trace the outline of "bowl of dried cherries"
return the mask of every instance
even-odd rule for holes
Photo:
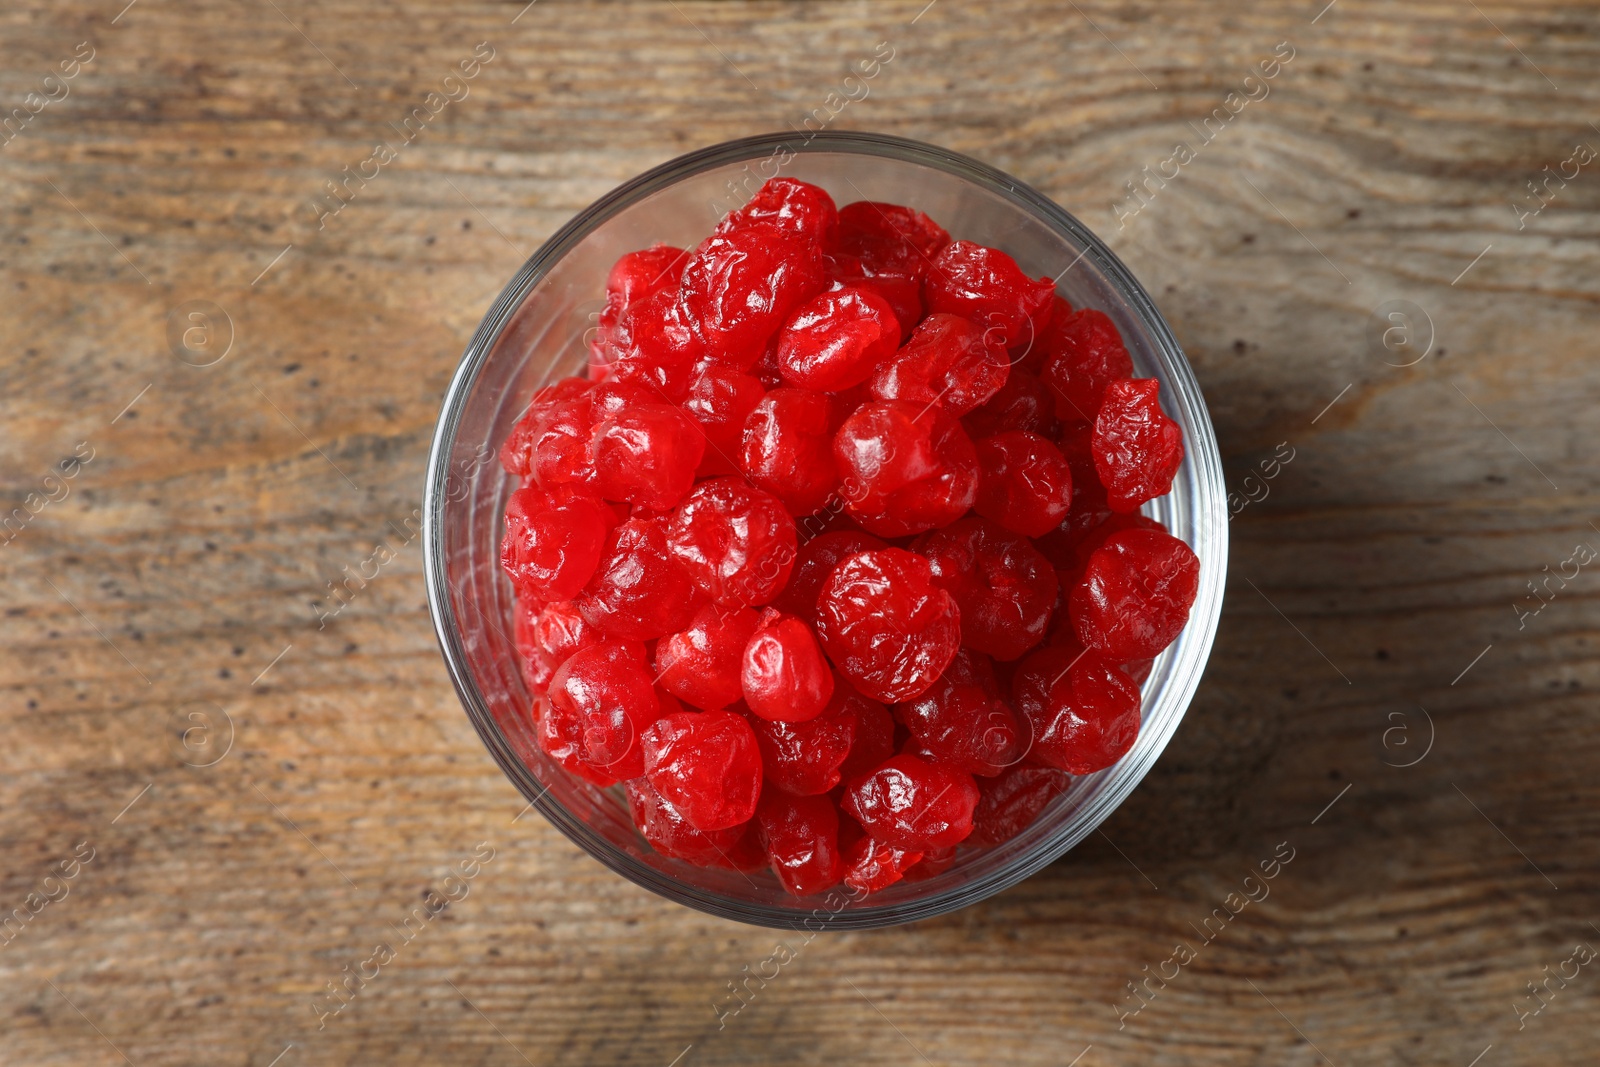
[[[677,902],[739,921],[789,928],[863,928],[923,919],[973,903],[1032,874],[1089,835],[1143,778],[1175,730],[1199,682],[1220,614],[1227,545],[1225,495],[1214,434],[1192,370],[1148,295],[1098,238],[1044,196],[987,165],[933,146],[872,133],[750,138],[691,153],[629,181],[565,225],[519,271],[484,318],[451,383],[432,445],[423,507],[429,603],[451,678],[486,747],[534,808],[610,869]]]

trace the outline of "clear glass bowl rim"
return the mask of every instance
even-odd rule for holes
[[[840,131],[809,134],[764,134],[720,143],[674,158],[620,185],[591,204],[553,234],[523,265],[491,306],[465,350],[443,400],[428,459],[423,499],[423,563],[429,607],[439,644],[457,694],[491,756],[533,807],[572,841],[617,874],[668,899],[723,918],[778,929],[860,929],[902,924],[958,910],[1021,882],[1070,850],[1103,822],[1137,786],[1170,740],[1197,688],[1218,627],[1228,547],[1223,474],[1215,435],[1199,386],[1177,340],[1144,288],[1096,235],[1048,197],[1006,173],[957,152],[918,141],[879,133]],[[1117,779],[1027,852],[969,882],[923,898],[879,906],[869,904],[837,911],[797,907],[784,910],[724,896],[675,878],[623,852],[556,802],[501,734],[469,668],[449,592],[442,534],[449,462],[467,395],[514,314],[548,270],[593,230],[630,205],[690,175],[731,163],[761,159],[785,149],[795,153],[842,153],[881,157],[939,169],[1006,199],[1076,243],[1146,328],[1164,363],[1163,385],[1177,393],[1198,449],[1190,448],[1184,465],[1194,465],[1200,490],[1195,501],[1196,523],[1209,527],[1208,556],[1186,636],[1194,629],[1187,671],[1168,680],[1178,686],[1176,712],[1165,719],[1157,736],[1141,738],[1114,770]]]

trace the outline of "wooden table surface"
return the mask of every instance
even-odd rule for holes
[[[1597,744],[1596,430],[1600,428],[1600,7],[1494,2],[1081,3],[492,3],[35,0],[0,11],[0,104],[10,112],[0,155],[0,503],[9,519],[0,536],[0,856],[0,1061],[9,1064],[581,1064],[1500,1065],[1592,1063],[1600,993]],[[965,911],[907,928],[817,938],[719,1028],[730,984],[795,937],[711,919],[656,898],[608,873],[522,806],[461,712],[437,652],[409,534],[437,405],[460,352],[493,295],[545,236],[608,188],[685,150],[832,112],[853,65],[884,44],[894,58],[828,125],[903,134],[975,155],[1032,183],[1099,230],[1157,297],[1203,382],[1241,502],[1223,623],[1206,679],[1173,742],[1144,784],[1087,843],[1030,881]],[[493,855],[454,903],[332,1015],[322,996],[474,852]],[[466,84],[336,216],[313,205],[427,98]],[[1270,890],[1206,942],[1195,931],[1261,861],[1289,854]],[[316,605],[381,542],[399,555],[324,629]],[[449,90],[443,79],[477,51],[477,76]],[[1284,442],[1295,458],[1246,484]]]

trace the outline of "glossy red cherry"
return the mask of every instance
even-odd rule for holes
[[[651,389],[659,400],[670,403],[681,402],[687,394],[695,366],[704,354],[704,347],[687,321],[672,289],[666,289],[651,294],[631,304],[619,314],[615,323],[601,333],[594,348],[595,363],[591,369],[591,377],[602,377],[608,380],[635,382]]]
[[[1111,535],[1090,557],[1081,583],[1071,592],[1068,604],[1079,640],[1115,663],[1152,658],[1168,646],[1183,629],[1198,590],[1199,562],[1192,550],[1182,541],[1162,531],[1130,529]]]
[[[908,728],[913,739],[932,761],[977,775],[994,776],[1022,759],[1026,748],[1026,734],[1006,700],[1002,699],[987,658],[964,649],[933,687],[915,699],[894,706],[894,717]]]
[[[1107,492],[1107,502],[1114,512],[1136,511],[1143,502],[1167,493],[1184,456],[1182,430],[1162,411],[1159,401],[1159,382],[1154,379],[1120,379],[1109,384],[1093,430],[1092,447],[1096,471]]]
[[[754,823],[749,823],[714,831],[699,831],[643,777],[626,782],[626,794],[634,824],[648,843],[658,852],[667,857],[680,859],[697,866],[752,871],[763,864],[765,858]]]
[[[596,472],[596,487],[606,499],[641,504],[658,511],[674,506],[690,488],[705,448],[705,437],[697,425],[681,409],[665,403],[639,403],[598,422],[591,437],[591,452]]]
[[[902,400],[922,406],[935,403],[958,418],[988,401],[1003,387],[1010,369],[1006,351],[972,321],[950,314],[931,314],[916,327],[907,343],[878,368],[870,383],[871,394],[879,400]]]
[[[815,390],[837,391],[866,381],[898,349],[902,330],[889,304],[875,290],[848,287],[825,292],[798,308],[789,318],[777,335],[777,363],[786,384]]]
[[[854,838],[844,850],[844,883],[863,893],[877,892],[901,880],[909,869],[915,866],[923,857],[923,852],[892,847],[867,836]]]
[[[798,797],[776,790],[769,790],[763,797],[757,810],[757,819],[772,870],[786,890],[796,896],[808,896],[823,892],[839,882],[843,874],[843,862],[838,843],[839,815],[834,803],[825,796]]]
[[[899,848],[923,851],[957,845],[972,832],[972,814],[980,794],[971,774],[903,753],[890,759],[873,772],[847,784],[842,806],[874,840]]]
[[[1053,438],[1057,426],[1052,395],[1039,378],[1019,365],[1012,367],[999,391],[985,403],[962,418],[969,435],[975,440],[1010,431],[1022,430]]]
[[[567,378],[539,390],[503,445],[499,456],[506,472],[549,488],[562,484],[585,484],[593,481],[593,470],[589,460],[588,448],[592,425],[589,399],[594,384],[581,378]]]
[[[1071,467],[1058,447],[1041,436],[1019,430],[1005,432],[975,443],[980,470],[980,482],[974,510],[1009,530],[1027,537],[1041,537],[1057,527],[1067,517],[1072,497]]]
[[[570,703],[558,705],[547,699],[539,699],[535,706],[535,735],[540,749],[565,771],[603,789],[618,783],[618,777],[584,760],[584,730],[582,718]],[[624,766],[616,769],[631,771],[635,768]],[[642,772],[642,761],[638,769]]]
[[[740,825],[754,816],[762,785],[761,757],[749,724],[742,716],[726,711],[698,711],[669,714],[657,719],[642,735],[645,773],[651,784],[696,830],[713,831]]]
[[[824,583],[835,566],[842,560],[855,553],[888,547],[882,540],[859,530],[838,530],[817,535],[800,547],[787,584],[772,605],[809,622],[815,622],[818,597]]]
[[[954,596],[935,584],[928,559],[911,552],[892,548],[855,554],[837,565],[824,583],[818,601],[817,630],[834,664],[857,691],[888,703],[907,700],[929,689],[950,662],[960,645],[961,619]]]
[[[1028,827],[1054,798],[1065,793],[1071,786],[1073,776],[1056,768],[1020,765],[1008,769],[997,777],[979,780],[980,799],[973,813],[973,832],[967,840],[968,844],[986,846],[998,845],[1014,837]]]
[[[599,319],[602,329],[613,323],[624,309],[657,292],[675,289],[687,257],[687,252],[680,248],[658,243],[646,249],[625,254],[617,260],[609,272],[605,287],[606,305]]]
[[[729,365],[713,361],[705,361],[697,368],[682,408],[699,426],[707,443],[696,475],[701,478],[740,473],[740,460],[744,430],[748,418],[765,394],[765,389],[755,377]]]
[[[943,312],[968,318],[990,333],[997,345],[1019,355],[1031,349],[1042,335],[1052,312],[1054,285],[1048,278],[1030,278],[1007,253],[967,241],[955,241],[942,251],[929,270],[923,288],[929,315]]]
[[[839,218],[837,209],[830,195],[818,186],[795,179],[779,177],[768,180],[744,207],[730,213],[718,226],[715,232],[720,234],[755,223],[765,224],[784,232],[808,238],[820,249],[825,251],[834,247],[838,240]]]
[[[768,603],[786,584],[797,553],[795,524],[779,499],[748,484],[742,477],[726,477],[700,483],[677,507],[668,526],[668,546],[681,567],[689,574],[699,588],[719,604],[729,607]]]
[[[743,473],[752,483],[779,498],[793,516],[804,516],[816,511],[828,503],[840,481],[833,450],[834,433],[837,426],[833,398],[825,393],[795,388],[777,388],[767,393],[751,412],[743,432],[741,462]]]
[[[841,492],[850,516],[866,530],[883,537],[905,536],[950,523],[966,512],[976,500],[978,479],[977,454],[959,422],[936,405],[918,405],[902,401],[875,401],[861,405],[840,427],[834,441],[834,454],[841,477]]]
[[[865,267],[876,274],[907,277],[920,281],[938,255],[950,242],[950,235],[924,213],[904,206],[882,202],[858,201],[839,209],[840,233],[840,251],[858,258]]]
[[[501,564],[520,594],[542,601],[569,599],[580,591],[594,573],[614,516],[601,500],[580,490],[563,489],[553,492],[528,487],[514,492],[506,505],[506,533],[501,546]]]
[[[764,719],[788,722],[803,722],[821,715],[833,693],[834,683],[832,673],[810,626],[801,620],[769,609],[745,648],[742,664],[743,697],[751,712]]]
[[[636,643],[607,640],[575,652],[556,672],[550,684],[549,701],[559,713],[576,718],[582,731],[576,756],[584,762],[617,780],[634,779],[645,772],[640,737],[659,715],[660,703],[644,665],[643,648]]]
[[[1046,354],[1042,371],[1042,379],[1055,396],[1058,416],[1064,420],[1093,421],[1100,409],[1106,388],[1113,380],[1132,377],[1132,362],[1117,329],[1108,316],[1098,310],[1084,309],[1066,316],[1053,319],[1045,334],[1043,349]]]
[[[1126,675],[1093,651],[1081,651],[1069,645],[1055,645],[1039,650],[1022,663],[1013,680],[1014,705],[1030,732],[1029,760],[1082,776],[1115,764],[1132,746],[1140,728],[1140,689]]]
[[[692,254],[684,270],[679,298],[687,319],[706,348],[718,358],[746,369],[758,360],[769,339],[792,312],[823,289],[825,281],[818,247],[807,235],[785,232],[769,222],[752,222],[707,239]]]
[[[699,612],[686,630],[661,638],[655,649],[655,667],[658,686],[689,704],[705,710],[721,709],[737,703],[743,696],[741,675],[744,651],[760,620],[759,613],[748,609],[729,609],[708,605]]]
[[[863,705],[869,702],[843,685],[836,685],[822,714],[803,722],[772,721],[752,715],[750,723],[762,755],[765,780],[769,785],[795,795],[807,796],[825,793],[840,783],[842,766],[854,743]]]
[[[671,556],[668,546],[665,517],[631,519],[610,531],[600,563],[586,586],[573,600],[579,613],[609,636],[629,640],[647,640],[685,629],[706,600]]]
[[[532,692],[543,694],[556,669],[578,650],[601,641],[604,635],[578,613],[570,601],[553,602],[539,609],[532,597],[520,600],[513,631],[524,679]]]
[[[962,640],[967,646],[1001,660],[1015,660],[1044,639],[1057,597],[1058,581],[1053,566],[1029,541],[984,518],[970,517],[948,527],[922,535],[912,546],[929,561],[934,582],[951,593],[959,606]]]
[[[901,330],[900,342],[909,336],[916,323],[924,317],[920,276],[901,272],[883,272],[865,264],[859,257],[841,251],[824,255],[824,266],[832,287],[868,289],[878,294],[890,307]]]

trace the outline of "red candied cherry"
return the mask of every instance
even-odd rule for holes
[[[709,605],[701,609],[687,629],[664,637],[657,644],[654,657],[658,686],[693,706],[707,710],[724,709],[742,699],[742,668],[744,649],[760,623],[759,613],[748,609],[730,610]]]
[[[705,437],[695,422],[678,408],[666,403],[636,403],[598,422],[592,434],[591,447],[598,491],[607,499],[628,502],[659,510],[673,507],[691,487],[705,447]]]
[[[525,680],[532,691],[543,694],[556,670],[574,653],[604,639],[599,630],[580,615],[570,601],[553,602],[540,609],[534,608],[532,600],[519,603],[514,632]]]
[[[1071,775],[1057,768],[1020,765],[1008,769],[997,777],[979,781],[980,799],[973,815],[973,831],[967,843],[984,846],[998,845],[1014,837],[1031,824],[1052,799],[1066,792],[1072,781]]]
[[[1043,437],[1027,431],[1015,430],[998,434],[975,443],[981,474],[975,512],[1014,532],[1029,537],[1040,537],[1057,527],[1067,517],[1072,497],[1071,469],[1061,450]]]
[[[1183,629],[1197,592],[1200,562],[1186,543],[1162,531],[1131,528],[1112,535],[1090,555],[1082,581],[1071,593],[1067,604],[1080,641],[1116,664],[1157,656]]]
[[[887,703],[907,700],[928,690],[952,660],[960,644],[961,620],[955,597],[936,584],[927,558],[901,549],[890,548],[859,553],[835,566],[818,597],[817,628],[825,649],[845,678],[861,693]]]
[[[1044,344],[1045,356],[1041,376],[1055,397],[1057,416],[1066,420],[1093,421],[1100,409],[1106,388],[1113,380],[1132,377],[1133,371],[1131,359],[1115,325],[1102,311],[1083,309],[1075,313],[1053,319],[1046,332]]]
[[[1005,349],[992,342],[985,330],[970,320],[951,314],[933,313],[916,326],[909,340],[871,377],[871,395],[880,400],[900,400],[925,405],[936,403],[957,418],[975,409],[995,395],[1007,379],[1009,364]]]
[[[1022,430],[1045,436],[1053,436],[1056,425],[1053,396],[1038,377],[1020,366],[1012,366],[1001,389],[984,404],[966,415],[962,420],[970,435],[975,439],[1010,431]]]
[[[1107,512],[1102,519],[1096,512],[1086,516],[1080,521],[1075,515],[1056,532],[1035,543],[1057,568],[1063,591],[1069,594],[1080,582],[1090,557],[1108,538],[1124,530],[1138,529],[1168,532],[1162,524],[1139,513],[1121,514]]]
[[[645,249],[625,254],[617,260],[608,274],[605,289],[608,307],[625,307],[638,300],[664,289],[675,287],[688,255],[684,249],[658,243]]]
[[[589,401],[593,383],[581,378],[569,377],[539,390],[503,445],[500,454],[501,464],[508,473],[523,478],[531,478],[546,488],[569,483],[581,484],[592,480],[593,473],[588,461],[588,445],[592,424]]]
[[[877,293],[869,289],[847,287],[822,293],[796,310],[777,334],[777,359],[780,372],[787,384],[822,391],[838,391],[866,381],[898,349],[902,330],[890,305]]]
[[[972,776],[965,771],[933,763],[907,753],[891,758],[874,771],[847,784],[842,807],[874,840],[898,848],[926,851],[958,844],[972,832],[972,813],[980,796]]]
[[[506,533],[501,545],[501,564],[520,594],[540,601],[567,600],[577,594],[593,575],[615,516],[599,498],[567,486],[551,492],[533,488],[518,489],[509,499],[505,513]]]
[[[741,464],[745,476],[755,485],[777,496],[794,516],[808,515],[826,504],[838,485],[839,477],[833,450],[834,433],[837,426],[833,398],[825,393],[795,388],[779,388],[769,391],[755,407],[746,421],[742,437]]]
[[[564,770],[594,785],[604,788],[617,784],[618,777],[588,763],[582,756],[584,731],[582,718],[570,704],[558,705],[547,699],[537,701],[536,739],[540,749]]]
[[[625,254],[616,261],[609,272],[605,286],[606,304],[599,317],[598,324],[602,337],[613,326],[628,307],[662,290],[675,290],[688,254],[682,249],[659,243],[649,248]]]
[[[838,210],[831,196],[818,186],[795,179],[782,177],[769,179],[743,207],[728,214],[713,233],[721,234],[755,223],[764,223],[784,232],[808,237],[822,250],[832,249],[837,243],[839,224]]]
[[[1082,776],[1112,765],[1132,747],[1140,728],[1140,691],[1122,671],[1091,650],[1079,651],[1067,643],[1043,648],[1023,662],[1013,680],[1014,705],[1030,733],[1029,760]]]
[[[832,673],[809,625],[799,619],[768,609],[744,650],[741,673],[744,701],[754,715],[773,721],[802,722],[815,718],[822,713],[833,693],[834,683]]]
[[[920,536],[912,547],[929,561],[934,582],[951,593],[959,606],[962,640],[965,645],[1001,660],[1016,660],[1045,637],[1058,593],[1058,579],[1052,565],[1027,539],[1009,532],[989,520],[975,516]]]
[[[943,312],[968,318],[990,333],[999,346],[1019,354],[1029,351],[1043,334],[1053,307],[1054,287],[1049,278],[1031,278],[1023,272],[1014,259],[1002,251],[966,241],[955,241],[944,249],[930,267],[923,287],[929,315]]]
[[[909,336],[914,326],[924,315],[919,277],[902,273],[882,273],[867,266],[859,257],[841,252],[824,254],[824,267],[833,288],[854,288],[869,289],[882,297],[890,307],[901,330],[900,341]]]
[[[875,770],[896,753],[896,723],[888,709],[876,700],[851,692],[851,709],[855,719],[854,737],[848,753],[839,768],[840,780],[847,782]]]
[[[838,465],[847,512],[865,529],[884,538],[904,536],[950,523],[965,513],[977,499],[978,467],[973,445],[958,421],[936,405],[921,405],[903,401],[875,401],[862,404],[840,427],[834,439],[834,457]]]
[[[817,535],[800,547],[787,585],[773,602],[773,606],[810,622],[816,618],[817,600],[824,583],[835,566],[842,560],[859,552],[885,548],[885,542],[860,530],[837,530]]]
[[[862,836],[853,840],[844,850],[844,883],[863,893],[876,892],[900,881],[908,870],[916,865],[923,858],[924,852],[897,848],[879,842],[868,836]]]
[[[632,640],[647,640],[685,629],[705,602],[687,574],[673,561],[667,544],[666,517],[629,519],[611,531],[595,574],[573,602],[580,614],[611,637]]]
[[[754,816],[762,785],[761,758],[752,729],[742,716],[726,711],[686,711],[659,717],[642,735],[645,773],[653,787],[695,828],[704,832],[740,825]]]
[[[699,426],[706,440],[706,447],[695,475],[701,478],[740,473],[739,462],[745,423],[766,392],[758,378],[725,364],[709,359],[699,366],[682,407]]]
[[[665,289],[644,297],[623,310],[614,324],[600,334],[594,347],[595,368],[608,380],[634,381],[651,388],[660,400],[676,403],[685,399],[693,376],[693,368],[704,353],[701,343],[686,320],[673,289]]]
[[[808,896],[823,892],[839,882],[843,874],[843,864],[839,846],[839,815],[834,803],[825,796],[793,796],[778,790],[769,790],[761,799],[756,816],[771,868],[786,890],[796,896]]]
[[[797,796],[819,795],[830,790],[841,782],[841,767],[855,742],[861,707],[868,700],[837,684],[822,714],[803,722],[770,721],[753,715],[750,723],[762,756],[765,781],[771,786]]]
[[[1019,761],[1025,753],[1025,733],[1008,703],[1002,698],[987,658],[964,648],[936,684],[916,699],[894,706],[894,717],[909,729],[912,738],[933,762],[954,767],[974,775],[993,776]]]
[[[644,758],[640,737],[659,715],[661,706],[645,666],[643,647],[634,642],[607,640],[576,652],[557,671],[550,684],[549,702],[560,715],[576,718],[581,729],[577,758],[617,780],[627,780],[644,774]]]
[[[794,522],[780,500],[734,476],[702,482],[674,510],[668,528],[668,546],[680,565],[712,600],[727,607],[768,603],[786,584],[796,555],[797,536]]]
[[[1132,512],[1148,500],[1167,493],[1184,456],[1182,430],[1162,411],[1159,401],[1159,382],[1155,379],[1120,379],[1109,384],[1094,426],[1092,449],[1096,470],[1107,491],[1107,503],[1114,512]]]
[[[934,260],[950,243],[950,235],[922,212],[896,204],[865,201],[857,201],[839,209],[840,233],[840,250],[859,259],[865,267],[877,273],[896,274],[921,279]]]
[[[760,357],[766,344],[789,314],[823,289],[825,282],[818,248],[808,236],[784,232],[768,222],[755,222],[711,237],[695,250],[685,268],[678,299],[696,333],[711,355],[742,368],[751,367]]]
[[[643,837],[660,854],[699,866],[746,871],[758,869],[765,864],[765,852],[760,848],[759,834],[753,822],[714,831],[698,831],[644,776],[627,782],[625,786],[631,817]]]

